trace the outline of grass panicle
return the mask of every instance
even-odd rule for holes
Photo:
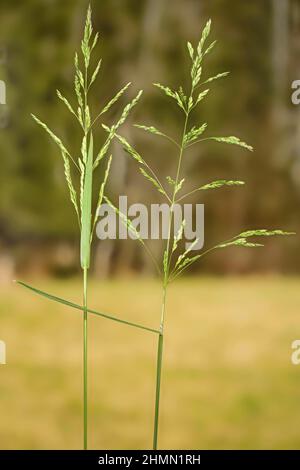
[[[94,314],[126,325],[156,333],[157,330],[120,319],[111,315],[101,313],[88,308],[88,272],[90,267],[91,247],[99,207],[104,197],[106,184],[108,180],[112,161],[112,156],[106,159],[111,143],[117,131],[124,123],[141,96],[141,90],[131,102],[126,104],[116,123],[111,125],[109,133],[98,150],[96,150],[93,134],[102,115],[108,112],[110,108],[118,102],[129,87],[129,82],[105,104],[94,118],[90,107],[89,98],[89,91],[95,83],[101,69],[101,58],[97,63],[95,70],[91,70],[91,56],[98,42],[98,34],[93,34],[91,7],[88,7],[83,37],[81,44],[81,55],[76,51],[74,62],[75,67],[74,86],[74,103],[63,95],[61,91],[57,90],[58,99],[65,105],[79,126],[82,133],[81,148],[76,150],[73,155],[81,155],[78,159],[72,156],[72,152],[68,150],[60,138],[39,118],[32,114],[32,116],[36,123],[44,129],[59,148],[63,160],[64,172],[71,202],[75,210],[80,232],[80,260],[83,276],[83,306],[79,305],[44,292],[24,283],[18,282],[37,294],[70,307],[81,310],[83,314],[83,448],[88,449],[88,313]],[[104,176],[100,184],[95,177],[95,169],[104,161]],[[93,194],[94,190],[98,194],[97,203],[93,208]],[[105,124],[100,122],[100,126]]]
[[[194,194],[203,191],[233,186],[241,186],[245,184],[242,180],[217,180],[196,188],[188,193],[182,194],[185,181],[181,173],[183,157],[190,147],[205,141],[212,141],[241,147],[242,149],[253,152],[253,148],[238,137],[233,136],[217,137],[206,135],[208,127],[207,123],[197,124],[190,124],[193,112],[208,94],[210,90],[200,88],[206,84],[228,76],[228,72],[223,72],[202,81],[204,59],[212,50],[217,42],[207,43],[211,29],[211,21],[209,20],[204,28],[198,44],[194,45],[187,43],[188,54],[191,62],[190,73],[190,86],[189,91],[185,91],[181,85],[177,91],[159,83],[153,83],[168,99],[174,100],[183,116],[182,133],[178,141],[151,125],[135,125],[140,129],[157,136],[166,138],[176,146],[177,168],[175,175],[167,178],[171,191],[166,191],[161,181],[141,155],[124,137],[117,134],[116,138],[120,141],[125,151],[139,164],[144,166],[139,168],[141,173],[170,204],[168,236],[162,259],[162,287],[163,291],[158,343],[157,348],[156,387],[153,442],[153,449],[156,450],[158,446],[159,416],[164,334],[165,334],[165,316],[168,285],[178,277],[196,262],[205,255],[215,250],[234,246],[236,247],[257,248],[264,245],[255,241],[248,240],[253,237],[257,238],[280,235],[291,235],[292,233],[279,230],[272,230],[262,229],[245,231],[229,240],[220,243],[215,246],[191,256],[191,252],[199,240],[194,241],[188,249],[178,254],[178,242],[183,237],[184,225],[180,227],[179,232],[172,236],[171,231],[174,220],[173,209],[174,205]]]
[[[74,96],[72,100],[64,96],[61,90],[57,90],[58,98],[67,108],[79,127],[82,136],[80,148],[73,153],[51,129],[39,118],[32,114],[36,123],[43,128],[59,148],[63,163],[63,167],[71,203],[75,211],[79,226],[80,236],[80,261],[83,277],[83,301],[81,305],[48,293],[20,281],[18,283],[37,295],[81,311],[83,315],[83,448],[88,449],[88,315],[93,314],[106,319],[153,333],[157,336],[156,387],[154,417],[153,450],[158,448],[161,385],[168,285],[206,254],[216,250],[232,247],[258,248],[264,245],[260,242],[264,237],[289,235],[293,233],[280,230],[257,229],[244,231],[228,240],[219,243],[215,246],[194,254],[192,252],[199,240],[195,240],[186,250],[180,252],[180,241],[184,238],[185,221],[183,221],[176,234],[171,235],[174,222],[174,206],[186,198],[204,191],[227,187],[244,185],[244,181],[220,179],[197,187],[191,191],[184,193],[185,179],[182,174],[182,162],[190,147],[208,141],[233,145],[248,151],[253,151],[252,147],[236,136],[217,137],[209,135],[207,123],[191,122],[193,113],[208,95],[211,89],[201,87],[227,76],[229,72],[223,72],[203,80],[204,59],[215,47],[216,41],[208,42],[211,30],[211,20],[207,22],[197,44],[187,43],[187,51],[190,62],[189,78],[191,83],[187,92],[181,85],[176,91],[159,83],[154,84],[166,97],[176,103],[183,119],[181,135],[176,139],[152,125],[136,124],[136,127],[151,134],[168,140],[176,152],[176,172],[162,183],[161,179],[136,149],[118,132],[142,96],[142,90],[124,107],[115,123],[108,125],[100,120],[123,96],[131,84],[126,84],[110,99],[105,101],[94,117],[89,101],[89,91],[95,84],[101,70],[102,60],[98,60],[96,67],[91,71],[91,56],[97,44],[99,36],[93,32],[91,7],[88,7],[83,37],[81,44],[81,54],[75,52]],[[104,199],[115,210],[122,222],[147,251],[160,275],[162,283],[162,301],[159,328],[154,329],[107,314],[93,310],[88,307],[88,274],[91,262],[91,246],[99,207]],[[109,177],[112,160],[109,150],[113,139],[117,139],[127,153],[139,166],[140,173],[170,205],[168,225],[168,235],[162,258],[159,262],[126,215],[121,213],[105,195],[106,185]],[[106,134],[101,146],[97,149],[96,134],[96,125],[102,126]],[[95,171],[102,163],[104,171],[100,183],[95,176]]]

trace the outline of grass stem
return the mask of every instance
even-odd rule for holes
[[[87,361],[88,357],[88,321],[87,302],[88,272],[87,268],[83,268],[83,304],[84,308],[83,325],[83,404],[84,438],[84,450],[87,450],[88,442],[88,365]]]
[[[171,203],[171,208],[169,217],[168,236],[166,249],[167,255],[167,265],[164,271],[163,294],[160,327],[160,332],[158,342],[157,358],[156,381],[155,415],[154,420],[153,446],[153,450],[157,450],[158,440],[159,412],[160,400],[161,378],[162,370],[163,348],[164,332],[165,316],[166,304],[167,288],[170,276],[170,269],[172,256],[172,252],[170,244],[171,240],[171,232],[173,220],[173,210],[176,198],[176,189],[179,181],[183,155],[184,151],[184,140],[188,124],[189,112],[187,112],[185,118],[183,129],[181,144],[179,148],[179,155],[175,181]],[[191,89],[190,97],[193,93],[193,88]]]
[[[162,307],[161,316],[160,331],[158,339],[157,359],[156,376],[156,387],[155,410],[154,424],[153,443],[153,450],[157,450],[158,440],[159,413],[160,403],[161,376],[162,372],[163,347],[164,335],[164,321],[166,305],[167,286],[164,283],[163,294]]]
[[[156,389],[155,412],[154,424],[153,445],[153,450],[157,450],[158,436],[159,414],[160,398],[161,376],[162,367],[163,347],[163,340],[164,338],[163,333],[160,333],[158,339],[157,361],[156,380]]]

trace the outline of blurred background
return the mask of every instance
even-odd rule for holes
[[[194,116],[196,125],[207,121],[210,135],[236,135],[254,147],[254,153],[213,142],[193,147],[184,161],[183,170],[190,189],[218,179],[245,180],[245,187],[216,190],[190,201],[205,203],[205,248],[250,228],[278,228],[300,232],[300,106],[292,104],[292,82],[300,78],[300,0],[171,0],[97,0],[92,1],[94,30],[101,33],[95,56],[104,58],[101,73],[91,95],[94,114],[128,81],[134,82],[130,93],[104,117],[108,126],[119,116],[120,108],[143,87],[144,96],[121,131],[162,177],[176,172],[176,159],[172,148],[161,140],[132,127],[135,122],[156,126],[174,136],[182,130],[182,117],[175,107],[151,84],[156,81],[176,88],[189,82],[186,41],[196,42],[207,19],[212,18],[212,38],[219,42],[205,62],[204,77],[230,70],[229,77],[210,84],[211,91]],[[33,121],[29,113],[36,114],[76,152],[81,132],[55,94],[57,88],[72,101],[74,52],[79,49],[88,1],[33,0],[21,1],[0,0],[0,79],[6,81],[7,105],[0,105],[0,307],[0,338],[7,343],[8,364],[0,367],[0,448],[79,448],[81,444],[81,315],[32,296],[12,284],[13,278],[31,279],[36,286],[80,303],[81,291],[77,224],[65,184],[62,162],[56,147]],[[299,301],[300,246],[298,237],[267,240],[266,247],[258,251],[237,248],[220,251],[195,265],[190,275],[173,286],[170,294],[162,409],[161,448],[300,448],[300,370],[290,364],[291,342],[300,336]],[[151,334],[134,332],[97,318],[91,320],[91,443],[94,448],[146,448],[150,446],[154,396],[155,342]],[[160,284],[154,275],[151,262],[135,241],[94,241],[90,306],[155,327],[159,322]],[[119,194],[127,194],[130,202],[160,202],[159,197],[116,143],[112,149],[114,158],[107,193],[116,202]],[[162,254],[163,244],[157,240],[152,247],[158,258]],[[95,136],[99,145],[104,137],[100,124]]]

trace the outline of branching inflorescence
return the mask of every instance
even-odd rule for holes
[[[175,147],[177,158],[177,168],[175,176],[168,176],[164,185],[153,169],[118,131],[141,96],[142,91],[124,108],[117,122],[111,126],[101,123],[107,135],[100,149],[96,153],[93,137],[95,126],[102,117],[117,101],[129,87],[130,83],[126,84],[102,109],[96,116],[92,117],[88,99],[90,89],[94,83],[101,67],[101,59],[93,71],[90,70],[90,58],[98,40],[98,34],[93,36],[91,17],[91,11],[89,7],[85,26],[83,39],[81,43],[82,67],[77,52],[75,56],[75,77],[74,84],[76,107],[71,105],[61,92],[57,91],[58,96],[78,122],[82,133],[81,149],[76,153],[81,155],[76,158],[46,124],[33,115],[36,122],[43,127],[58,146],[63,159],[64,171],[71,201],[77,216],[80,233],[80,261],[83,274],[83,304],[79,305],[75,303],[48,293],[20,281],[18,283],[36,294],[53,301],[83,312],[83,418],[83,447],[87,450],[88,442],[88,381],[87,368],[88,338],[87,334],[88,314],[96,315],[103,318],[156,334],[158,338],[153,448],[157,449],[163,350],[165,327],[166,302],[168,285],[203,256],[211,251],[231,246],[258,247],[263,245],[250,240],[254,237],[264,237],[276,235],[290,235],[280,230],[270,230],[262,229],[245,231],[230,239],[191,257],[191,252],[196,246],[198,238],[183,252],[179,253],[179,245],[184,233],[185,221],[183,220],[174,237],[172,233],[174,206],[195,193],[227,186],[240,186],[245,182],[232,180],[218,180],[196,188],[189,192],[183,193],[185,180],[181,175],[182,162],[185,152],[192,146],[208,140],[239,146],[252,151],[251,147],[236,137],[203,137],[207,127],[206,123],[190,126],[191,115],[208,93],[210,89],[202,89],[203,86],[227,75],[228,73],[220,73],[201,82],[203,62],[204,57],[213,49],[215,42],[206,45],[211,26],[210,20],[206,25],[196,49],[188,42],[187,47],[191,62],[190,77],[190,90],[187,95],[181,86],[177,92],[158,83],[154,84],[168,97],[175,101],[183,115],[183,130],[179,142],[152,126],[135,125],[140,129],[166,139]],[[115,316],[90,309],[87,302],[88,278],[88,271],[90,267],[91,245],[98,216],[98,210],[104,199],[119,215],[122,221],[141,243],[151,257],[162,280],[163,293],[160,324],[157,329],[134,323]],[[118,139],[127,153],[138,163],[140,172],[170,204],[168,227],[168,236],[161,263],[157,260],[130,220],[115,207],[105,194],[105,189],[110,171],[112,156],[108,157],[110,145],[114,138]],[[95,185],[95,169],[105,162],[103,178],[97,189],[97,204],[93,206],[93,197]]]
[[[160,130],[153,126],[136,124],[137,128],[166,139],[175,146],[177,157],[177,168],[175,177],[167,176],[165,185],[140,154],[123,136],[116,134],[116,138],[120,141],[124,149],[139,165],[140,172],[164,197],[170,205],[168,228],[168,236],[161,263],[158,269],[161,274],[163,291],[157,354],[156,387],[153,445],[153,449],[157,449],[158,441],[159,410],[164,336],[165,332],[165,321],[167,290],[169,284],[178,277],[203,256],[215,250],[232,246],[239,246],[253,248],[263,246],[262,244],[251,241],[253,237],[262,237],[278,235],[288,235],[292,233],[279,230],[268,230],[264,229],[244,231],[228,240],[195,255],[191,257],[191,251],[197,246],[198,238],[183,252],[179,255],[179,242],[183,236],[185,223],[183,219],[176,235],[172,237],[173,213],[174,206],[188,197],[198,192],[229,186],[237,186],[244,185],[243,181],[227,180],[218,180],[196,188],[188,193],[182,194],[185,181],[181,174],[182,162],[186,151],[192,146],[205,141],[212,141],[239,146],[253,152],[253,148],[238,138],[233,136],[225,137],[203,136],[207,128],[207,123],[190,126],[190,122],[192,113],[209,93],[209,89],[203,90],[203,86],[228,75],[228,72],[218,74],[202,81],[203,60],[216,44],[216,40],[207,46],[207,41],[211,28],[211,21],[209,20],[203,30],[200,41],[195,49],[190,42],[186,43],[191,63],[190,74],[190,91],[186,94],[181,86],[177,92],[159,83],[153,84],[158,88],[168,97],[176,102],[183,116],[183,129],[181,138],[177,141]],[[129,219],[125,222],[131,230],[135,231]],[[145,246],[144,240],[139,239],[141,243]],[[112,129],[104,128],[110,133]]]
[[[88,442],[88,370],[87,366],[88,352],[88,313],[94,314],[98,316],[151,332],[157,333],[156,330],[103,313],[89,309],[87,303],[88,279],[88,272],[90,265],[91,244],[98,215],[98,209],[101,205],[111,165],[112,156],[107,157],[109,149],[116,132],[126,120],[131,110],[137,103],[141,95],[142,91],[124,108],[117,122],[113,124],[100,149],[96,153],[93,138],[95,126],[105,113],[113,106],[129,87],[130,83],[126,84],[102,109],[93,119],[89,104],[89,92],[97,77],[101,66],[101,59],[93,71],[90,70],[90,63],[91,55],[98,41],[98,33],[93,36],[91,16],[91,10],[89,6],[81,47],[82,59],[83,64],[81,69],[79,55],[75,53],[75,75],[74,84],[75,98],[77,103],[75,107],[57,90],[58,98],[63,102],[80,126],[82,133],[82,140],[81,149],[77,152],[78,158],[72,156],[72,152],[68,150],[59,137],[52,132],[47,125],[34,115],[32,115],[35,121],[44,128],[59,148],[63,160],[65,177],[69,191],[70,199],[77,216],[80,233],[80,261],[83,274],[83,305],[77,304],[42,291],[22,282],[18,283],[37,294],[49,299],[79,310],[83,311],[83,367],[84,371],[83,382],[83,414],[84,418],[83,429],[83,447],[87,450]],[[97,204],[93,208],[94,173],[98,166],[104,162],[104,176],[97,189]],[[77,187],[74,181],[78,182]]]

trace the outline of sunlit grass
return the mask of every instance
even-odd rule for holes
[[[300,338],[300,301],[299,278],[260,277],[256,278],[205,278],[185,279],[170,288],[166,326],[170,332],[165,348],[160,444],[161,448],[300,448],[300,369],[290,363],[291,341]],[[0,338],[6,341],[8,365],[0,367],[0,449],[81,448],[82,440],[78,432],[82,419],[81,393],[82,389],[82,320],[80,312],[33,296],[15,285],[1,289]],[[154,404],[154,389],[156,341],[154,335],[90,316],[90,408],[91,448],[151,448]],[[159,283],[151,280],[91,281],[91,306],[152,327],[158,326],[161,295]],[[35,285],[50,292],[80,302],[81,298],[80,280],[65,281],[35,281]]]

